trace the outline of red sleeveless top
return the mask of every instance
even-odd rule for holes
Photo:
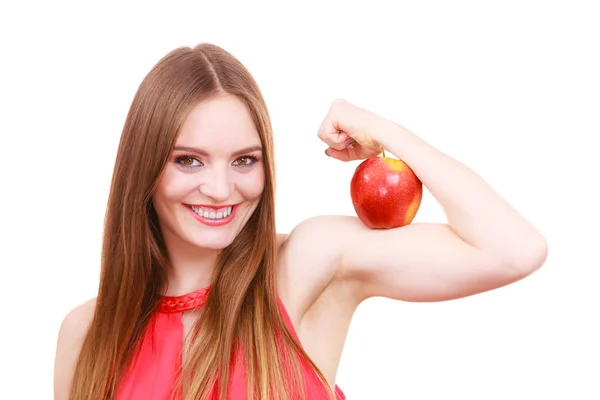
[[[181,319],[183,312],[202,306],[208,293],[208,288],[203,288],[186,295],[178,296],[163,296],[157,310],[152,317],[150,321],[126,375],[119,388],[117,395],[117,400],[169,400],[174,390],[178,372],[182,362],[180,352],[183,342],[183,325]],[[327,399],[327,391],[308,363],[302,362],[300,366],[305,384],[307,399],[314,400]],[[247,400],[247,392],[243,362],[237,362],[230,377],[228,397],[231,400]],[[283,304],[279,302],[282,313],[288,327],[299,343],[299,339],[288,314]],[[345,396],[338,386],[335,386],[336,400],[344,400]],[[215,389],[208,399],[217,399],[217,394]]]

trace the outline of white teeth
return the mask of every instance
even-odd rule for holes
[[[193,206],[191,206],[192,210],[199,215],[205,218],[212,219],[220,219],[228,217],[232,213],[233,207],[229,207],[225,209],[216,210],[212,209]]]

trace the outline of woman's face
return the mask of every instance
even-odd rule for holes
[[[194,107],[183,124],[170,159],[158,183],[153,200],[163,234],[169,247],[191,244],[200,248],[219,250],[231,244],[258,205],[264,188],[265,180],[261,141],[250,114],[245,105],[237,97],[230,95],[221,95],[202,102]]]

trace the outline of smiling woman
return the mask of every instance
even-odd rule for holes
[[[261,140],[247,106],[235,96],[221,93],[198,104],[191,110],[180,129],[170,160],[166,165],[153,196],[153,202],[158,215],[164,239],[171,253],[181,254],[191,245],[191,250],[199,248],[222,249],[230,245],[243,228],[258,205],[265,183],[265,171],[262,159],[262,147]],[[199,284],[210,282],[207,274],[201,280],[192,283]],[[212,268],[203,268],[203,273],[209,274]]]
[[[405,128],[342,100],[333,101],[316,136],[328,145],[326,155],[344,161],[373,157],[383,148],[404,161],[441,204],[448,218],[448,224],[414,224],[392,229],[370,229],[353,216],[323,216],[306,219],[288,234],[275,232],[273,142],[268,111],[256,81],[237,59],[216,45],[201,44],[193,48],[179,48],[164,56],[146,76],[135,95],[121,136],[107,209],[98,297],[74,308],[65,318],[60,330],[55,367],[55,400],[112,399],[122,400],[185,399],[344,399],[344,393],[336,384],[336,374],[352,316],[361,301],[374,296],[413,301],[440,301],[473,295],[515,282],[537,270],[546,260],[546,242],[539,232],[470,169],[434,148]]]
[[[55,369],[55,399],[152,399],[245,398],[251,392],[256,399],[282,399],[344,397],[303,350],[291,319],[278,293],[279,237],[275,231],[274,211],[273,140],[267,109],[258,87],[245,67],[226,51],[214,45],[203,44],[196,47],[176,49],[157,63],[140,85],[126,119],[117,156],[107,211],[98,297],[74,309],[65,319],[60,330]],[[297,320],[297,310],[290,314]]]

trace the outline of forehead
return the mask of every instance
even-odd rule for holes
[[[261,144],[259,136],[249,111],[243,102],[233,95],[222,95],[205,100],[195,106],[188,115],[181,128],[178,136],[176,145],[199,147],[209,152],[233,151],[242,147],[252,146]]]

